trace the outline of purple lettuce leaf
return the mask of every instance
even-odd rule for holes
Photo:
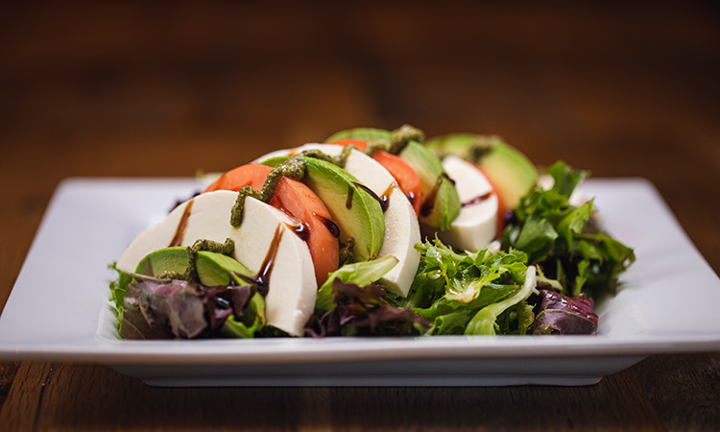
[[[124,306],[126,310],[121,327],[121,335],[126,339],[155,339],[194,338],[206,333],[216,331],[222,326],[228,316],[242,317],[245,306],[255,292],[255,286],[225,286],[207,287],[196,283],[177,280],[162,282],[155,280],[145,280],[138,283],[129,284],[124,299]]]
[[[598,317],[593,310],[594,302],[583,294],[573,297],[569,297],[550,290],[540,290],[541,299],[535,321],[528,333],[539,335],[556,334],[595,334],[597,330]]]
[[[411,308],[401,309],[391,306],[383,299],[384,288],[376,284],[372,284],[362,287],[352,283],[344,283],[339,279],[334,279],[333,284],[333,302],[336,306],[320,318],[313,316],[306,327],[306,334],[314,337],[333,336],[366,335],[405,335],[420,334],[420,329],[429,329],[430,325],[427,319],[413,312]]]

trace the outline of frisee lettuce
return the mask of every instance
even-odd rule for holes
[[[502,330],[496,323],[497,317],[511,307],[525,301],[535,290],[536,281],[535,276],[535,267],[531,266],[527,269],[522,287],[516,293],[509,297],[486,307],[477,312],[467,325],[464,333],[467,335],[495,335],[497,330]],[[522,305],[516,317],[518,323],[516,327],[526,329],[532,324],[531,311],[526,310],[526,306]],[[510,333],[511,324],[507,323],[506,334]]]
[[[554,186],[548,190],[538,188],[521,200],[503,234],[502,243],[504,251],[519,250],[527,254],[526,264],[538,264],[542,271],[541,281],[558,280],[562,294],[574,297],[584,293],[590,297],[601,298],[616,291],[617,277],[635,260],[634,251],[596,228],[594,199],[576,207],[570,204],[569,199],[575,188],[588,174],[584,171],[576,171],[561,161],[550,167],[549,173],[554,179]]]
[[[133,280],[132,276],[120,270],[116,266],[117,262],[114,262],[108,266],[108,268],[117,272],[118,274],[118,278],[110,282],[109,286],[111,294],[109,300],[115,304],[115,309],[117,313],[116,321],[118,332],[119,334],[120,332],[125,311],[124,304],[124,298],[127,291],[127,287]]]
[[[524,252],[516,250],[494,254],[487,249],[477,252],[458,253],[437,239],[416,245],[421,254],[420,268],[408,296],[399,306],[411,306],[416,313],[430,320],[432,326],[423,334],[430,335],[469,334],[495,334],[495,319],[507,309],[526,299],[534,289],[534,276],[527,283],[528,287],[524,286],[528,269],[525,263],[527,256]],[[524,309],[509,319],[514,322],[506,327],[515,332],[520,328],[528,328],[532,323],[532,307],[529,311]],[[477,324],[470,327],[469,322],[488,322],[489,327]],[[510,334],[510,330],[505,330],[505,334]]]

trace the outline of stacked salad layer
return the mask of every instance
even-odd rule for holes
[[[408,125],[393,131],[365,128],[341,131],[319,144],[308,144],[292,149],[277,151],[225,173],[204,192],[178,205],[161,223],[141,233],[112,267],[120,276],[110,284],[120,336],[127,339],[296,337],[424,335],[595,334],[598,323],[593,301],[615,293],[618,276],[635,260],[633,251],[601,230],[592,200],[585,200],[575,189],[588,175],[558,161],[542,177],[526,157],[496,136],[453,134],[425,140],[422,132]]]

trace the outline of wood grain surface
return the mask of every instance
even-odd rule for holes
[[[590,4],[520,2],[516,3],[432,2],[323,3],[126,2],[2,3],[0,13],[0,310],[5,304],[55,186],[69,176],[193,176],[197,170],[225,171],[271,150],[323,139],[337,130],[360,125],[394,129],[405,122],[424,129],[429,136],[456,131],[500,134],[541,166],[562,159],[599,177],[646,177],[655,184],[700,252],[717,273],[720,269],[720,14],[711,2],[670,2],[627,5],[621,2]],[[438,430],[720,430],[720,353],[655,356],[589,387],[429,388],[272,388],[170,389],[152,388],[101,365],[29,362],[0,364],[0,430]]]

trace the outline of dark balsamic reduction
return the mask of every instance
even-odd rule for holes
[[[294,224],[286,224],[286,226],[292,230],[299,238],[306,242],[307,242],[310,234],[309,226],[307,224],[298,222],[300,223]]]
[[[255,278],[256,283],[259,293],[264,296],[267,296],[269,289],[270,276],[275,263],[275,259],[278,251],[283,232],[280,225],[278,225],[266,256]]]
[[[352,201],[354,193],[354,187],[353,189],[352,185],[349,185],[348,190],[348,194],[346,202],[346,207],[349,211],[352,207]]]
[[[316,216],[321,219],[321,220],[327,228],[331,234],[332,235],[336,238],[339,238],[340,234],[340,230],[338,226],[331,220],[321,216],[317,215],[314,216]]]
[[[191,211],[194,202],[194,198],[188,201],[180,220],[174,236],[169,245],[171,247],[181,246],[183,241]]]
[[[432,190],[428,196],[424,200],[421,206],[420,213],[421,216],[426,217],[430,215],[433,211],[435,206],[435,201],[436,201],[438,192],[442,184],[443,178],[451,182],[454,186],[456,182],[447,175],[444,171],[438,178]]]
[[[266,256],[258,272],[254,277],[250,277],[234,272],[239,278],[248,283],[253,284],[257,287],[258,292],[263,296],[267,296],[269,289],[270,275],[274,266],[275,260],[284,231],[282,230],[281,225],[278,225]]]
[[[494,192],[490,191],[485,194],[477,197],[476,197],[469,201],[462,203],[462,207],[479,204],[485,201],[490,198],[493,194],[493,193]]]
[[[390,202],[390,198],[395,187],[395,183],[391,183],[380,198],[381,200],[381,207],[383,208],[383,212],[385,212],[389,206]]]
[[[450,181],[455,187],[456,183],[452,178],[451,179],[447,173],[443,172],[440,177],[443,177]]]
[[[414,207],[417,198],[415,195],[412,191],[410,191],[405,194],[412,206]]]
[[[443,177],[439,176],[432,190],[424,200],[421,206],[420,211],[420,216],[426,217],[430,215],[433,211],[438,192],[441,185]]]
[[[353,182],[353,185],[360,188],[366,192],[374,199],[379,203],[383,212],[385,212],[389,205],[389,197],[385,197],[383,194],[383,198],[380,197],[370,189],[366,186],[362,184],[357,182]]]

